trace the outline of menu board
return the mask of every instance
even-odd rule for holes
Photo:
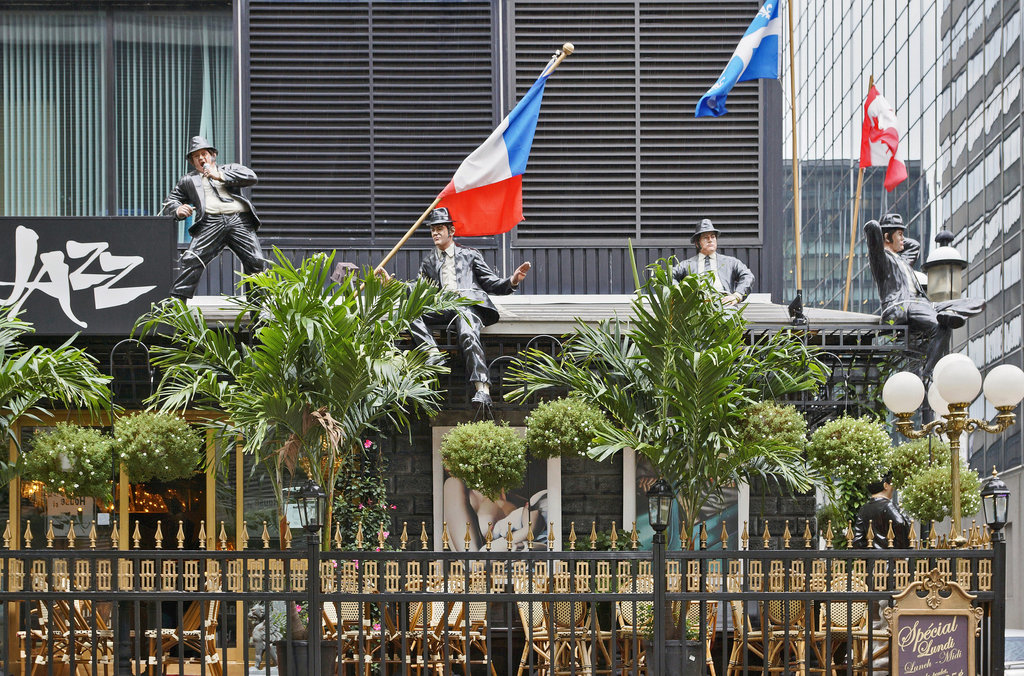
[[[969,633],[967,614],[961,613],[949,614],[931,613],[901,613],[897,619],[894,647],[898,655],[898,674],[940,676],[965,676],[969,675],[968,645],[974,645]]]

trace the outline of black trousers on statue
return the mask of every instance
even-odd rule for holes
[[[253,226],[254,220],[249,212],[220,215],[207,215],[204,224],[194,237],[188,249],[181,254],[179,261],[179,275],[171,285],[170,296],[185,299],[192,297],[203,273],[208,265],[225,247],[234,252],[241,262],[245,273],[250,274],[261,272],[267,268],[267,261],[263,256],[261,247]]]
[[[454,323],[457,330],[460,349],[466,361],[466,371],[470,382],[489,382],[488,371],[480,336],[483,322],[472,310],[467,308],[460,312],[450,311],[425,315],[411,324],[410,331],[414,345],[425,345],[436,349],[437,345],[429,327],[438,325],[449,327]]]

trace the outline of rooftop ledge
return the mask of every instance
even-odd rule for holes
[[[484,328],[483,333],[496,336],[563,335],[573,330],[577,318],[591,324],[614,317],[629,317],[632,296],[623,294],[589,294],[585,295],[525,295],[491,296],[503,319],[497,324]],[[791,324],[786,305],[772,304],[769,293],[753,293],[748,298],[742,314],[749,323],[760,327],[785,326]],[[878,315],[805,307],[805,313],[811,329],[857,325],[880,325]],[[223,296],[197,296],[188,301],[188,305],[201,309],[208,323],[234,322],[236,312]]]

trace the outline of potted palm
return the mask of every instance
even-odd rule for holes
[[[181,301],[169,299],[138,320],[135,331],[143,335],[170,334],[152,348],[153,362],[163,374],[151,402],[162,410],[182,410],[189,406],[222,414],[212,421],[225,435],[243,437],[245,451],[256,456],[267,468],[282,515],[286,485],[299,470],[317,482],[327,494],[328,503],[333,505],[338,475],[348,458],[361,453],[366,437],[386,424],[402,430],[412,414],[434,411],[443,398],[437,389],[437,377],[448,369],[429,363],[425,349],[400,349],[398,343],[411,322],[425,313],[460,308],[468,302],[423,280],[408,285],[378,278],[368,267],[358,276],[354,273],[338,284],[330,283],[334,255],[318,254],[305,259],[297,267],[275,250],[277,262],[266,271],[243,279],[252,288],[248,296],[229,299],[239,312],[234,328],[214,328]],[[250,317],[257,317],[250,342],[236,339]],[[330,511],[323,528],[331,533]]]

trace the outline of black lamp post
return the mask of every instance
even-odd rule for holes
[[[986,480],[981,492],[981,496],[986,522],[992,534],[991,538],[993,551],[993,573],[992,588],[994,592],[992,607],[990,646],[990,673],[998,676],[1004,673],[1006,560],[1006,542],[1002,529],[1006,525],[1008,516],[1008,505],[1010,492],[993,467],[992,475]]]
[[[309,477],[296,496],[296,502],[302,527],[306,531],[308,571],[307,603],[308,615],[308,666],[310,674],[322,674],[321,640],[322,636],[321,607],[321,590],[319,548],[320,544],[320,531],[325,521],[326,505],[326,493]]]
[[[654,531],[652,548],[654,576],[655,575],[653,616],[655,620],[654,633],[654,675],[661,676],[665,673],[665,651],[666,581],[667,573],[665,555],[665,531],[668,527],[674,495],[671,485],[660,477],[647,492],[649,504],[648,516],[650,525]]]

